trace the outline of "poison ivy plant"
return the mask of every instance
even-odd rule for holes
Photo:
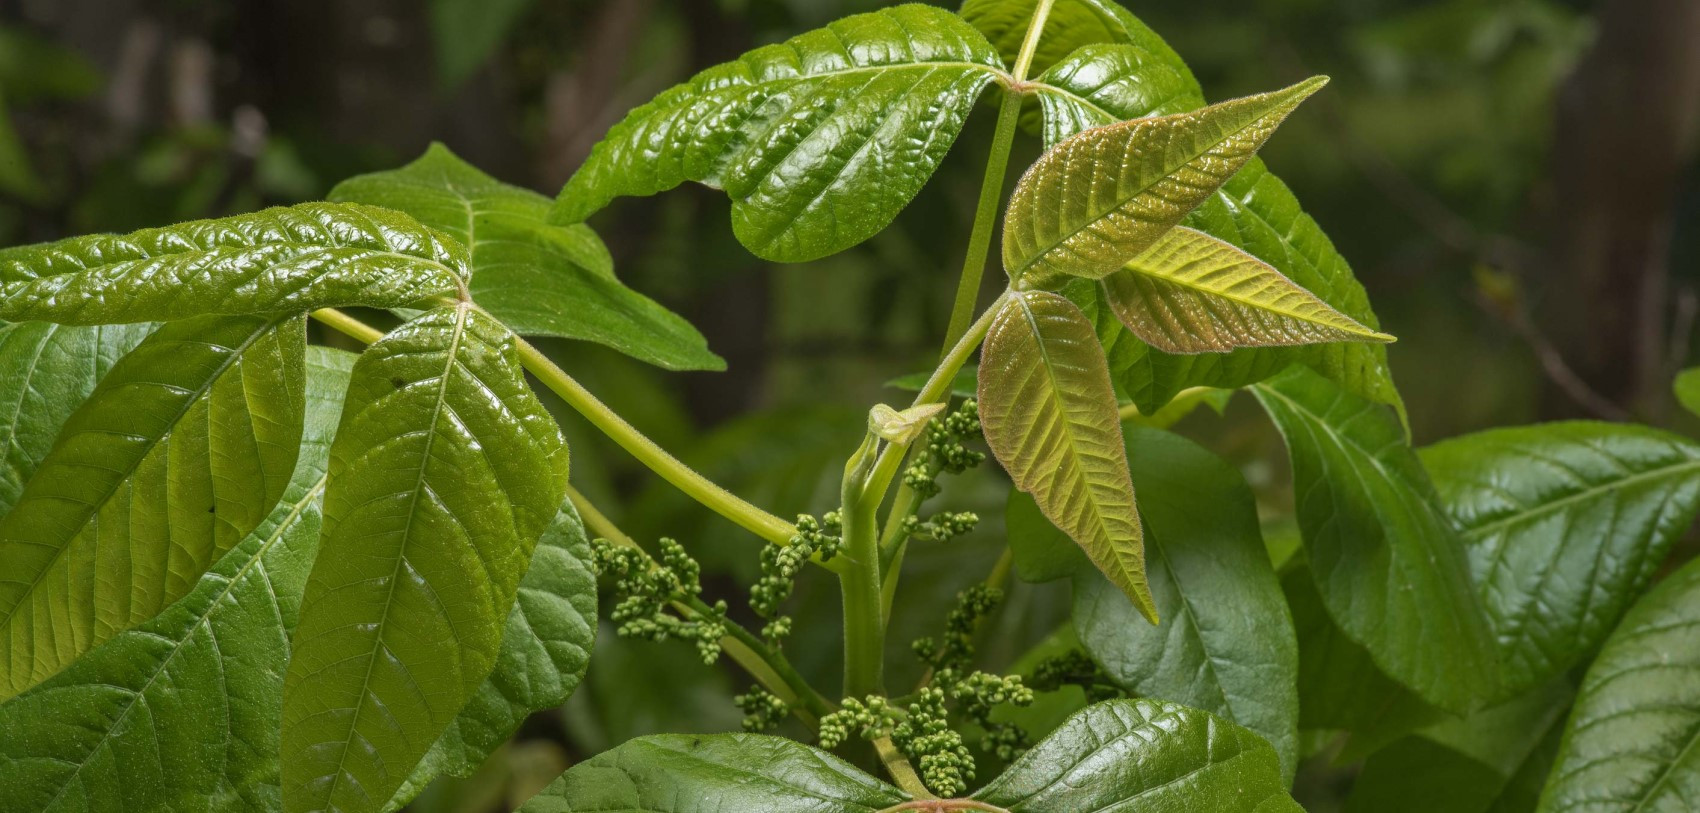
[[[1079,48],[1100,43],[1128,43],[1159,56],[1161,64],[1176,66],[1189,84],[1195,81],[1181,59],[1162,38],[1122,6],[1107,0],[1056,0],[1051,6],[1032,57],[1035,71],[1043,71]],[[960,15],[986,35],[1007,62],[1014,63],[1018,58],[1040,0],[964,0]]]

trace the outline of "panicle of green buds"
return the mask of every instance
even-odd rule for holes
[[[977,525],[979,518],[974,512],[947,512],[936,514],[925,521],[913,515],[904,518],[902,527],[905,534],[912,537],[942,542],[947,542],[971,532]]]
[[[779,606],[792,592],[797,575],[808,560],[818,554],[823,561],[830,560],[840,550],[841,520],[836,512],[829,512],[818,520],[809,515],[799,515],[796,522],[797,532],[786,545],[770,544],[764,546],[760,555],[760,575],[750,591],[749,605],[758,615],[770,622],[763,629],[763,636],[771,644],[776,645],[790,633],[792,626],[789,617],[779,614]]]
[[[945,703],[945,691],[937,686],[923,689],[909,707],[907,716],[893,728],[891,735],[894,742],[915,764],[922,779],[933,792],[943,797],[954,797],[963,793],[974,776],[974,764],[972,756],[959,733],[950,728]]]
[[[977,671],[950,685],[949,693],[957,701],[964,714],[975,722],[985,733],[981,743],[983,749],[994,754],[1001,760],[1010,761],[1020,756],[1031,744],[1030,735],[1018,725],[991,720],[993,707],[1006,703],[1018,707],[1029,706],[1034,700],[1034,691],[1025,685],[1019,675],[1001,676]]]
[[[789,705],[776,696],[757,687],[752,687],[749,692],[735,696],[732,701],[745,713],[742,723],[743,730],[756,733],[776,728],[789,712]]]
[[[976,584],[960,592],[955,606],[947,616],[944,634],[941,639],[923,638],[914,642],[913,648],[920,659],[937,669],[965,670],[974,653],[973,637],[980,620],[1001,604],[1004,598],[1003,591],[983,584]]]
[[[1078,649],[1072,649],[1064,653],[1042,659],[1035,667],[1029,683],[1035,690],[1048,692],[1057,690],[1066,685],[1074,685],[1083,688],[1089,702],[1097,702],[1127,696],[1099,664],[1083,651]]]
[[[718,602],[705,614],[683,619],[670,608],[672,602],[694,599],[701,594],[700,566],[674,539],[659,539],[660,557],[654,562],[641,550],[599,538],[592,541],[592,567],[600,575],[613,581],[614,594],[619,597],[610,615],[619,636],[659,641],[673,639],[693,642],[703,663],[712,665],[721,653],[720,641],[726,634],[726,603]]]
[[[902,713],[890,706],[885,696],[871,695],[864,699],[846,698],[842,701],[840,709],[823,716],[819,723],[818,743],[824,748],[831,749],[847,741],[853,736],[869,740],[890,735],[902,718]]]
[[[952,413],[932,420],[927,427],[924,446],[904,472],[903,479],[905,485],[915,492],[923,501],[939,493],[937,478],[941,472],[959,474],[983,462],[985,458],[984,453],[968,449],[963,443],[979,437],[981,429],[975,399],[967,399]]]

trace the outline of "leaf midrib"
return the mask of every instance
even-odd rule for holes
[[[1473,542],[1477,542],[1505,528],[1560,509],[1569,505],[1594,498],[1634,484],[1661,479],[1690,471],[1700,471],[1700,460],[1692,459],[1685,462],[1645,471],[1604,485],[1595,485],[1553,501],[1541,504],[1532,508],[1517,511],[1483,525],[1465,528],[1463,533]]]

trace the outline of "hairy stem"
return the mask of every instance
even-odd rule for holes
[[[872,742],[883,766],[901,789],[918,799],[929,800],[936,798],[927,787],[906,757],[889,737],[877,737]]]

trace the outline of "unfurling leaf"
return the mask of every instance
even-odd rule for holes
[[[997,313],[983,348],[979,379],[979,411],[987,442],[1018,488],[1033,495],[1043,514],[1081,546],[1095,565],[1155,624],[1158,618],[1146,579],[1141,530],[1114,396],[1102,352],[1090,321],[1066,298],[1042,291],[1026,291],[1010,297]]]
[[[9,514],[0,521],[0,646],[0,697],[8,697],[54,674],[95,645],[155,615],[190,590],[210,565],[252,531],[278,501],[295,467],[302,433],[305,332],[304,317],[208,316],[165,325],[118,362],[71,417]]]
[[[929,421],[946,407],[943,403],[922,404],[901,411],[882,403],[874,406],[868,416],[868,430],[883,440],[893,443],[907,444],[914,440],[924,429]]]
[[[318,308],[346,306],[403,307],[457,292],[466,273],[466,251],[458,244],[401,213],[354,204],[310,203],[219,219],[196,221],[120,235],[93,235],[0,251],[0,320],[84,325],[176,320],[207,314],[299,313]]]
[[[308,581],[283,693],[282,789],[285,810],[375,811],[385,804],[485,680],[497,658],[503,628],[534,545],[562,502],[566,481],[567,450],[556,425],[526,385],[511,332],[474,309],[459,305],[428,312],[374,343],[357,362],[331,456],[319,553]]]
[[[461,242],[470,253],[469,290],[478,304],[517,333],[593,341],[669,370],[724,369],[724,361],[707,349],[706,341],[688,322],[623,284],[614,276],[612,260],[598,236],[586,225],[559,226],[546,222],[552,202],[536,192],[502,183],[461,160],[441,144],[433,144],[420,158],[399,169],[359,176],[341,182],[328,195],[333,200],[382,206],[405,213]]]
[[[1238,347],[1281,346],[1343,341],[1393,341],[1393,337],[1371,330],[1326,304],[1260,260],[1227,243],[1190,228],[1177,227],[1165,233],[1123,268],[1102,279],[1107,301],[1121,322],[1140,339],[1168,353],[1226,352]]]
[[[691,180],[724,189],[733,200],[733,229],[739,240],[759,257],[782,262],[805,262],[854,246],[884,228],[924,185],[954,141],[981,91],[1004,71],[998,54],[979,32],[952,13],[921,5],[905,5],[847,18],[704,71],[634,111],[611,130],[561,192],[553,216],[560,223],[578,223],[619,196],[656,194]]]
[[[1004,228],[1003,261],[1010,278],[1020,281],[1030,273],[1034,284],[1053,284],[1066,275],[1101,278],[1117,270],[1149,246],[1213,193],[1249,160],[1293,109],[1328,81],[1317,77],[1283,90],[1227,101],[1193,112],[1113,124],[1078,134],[1048,151],[1023,176],[1011,198]]]

